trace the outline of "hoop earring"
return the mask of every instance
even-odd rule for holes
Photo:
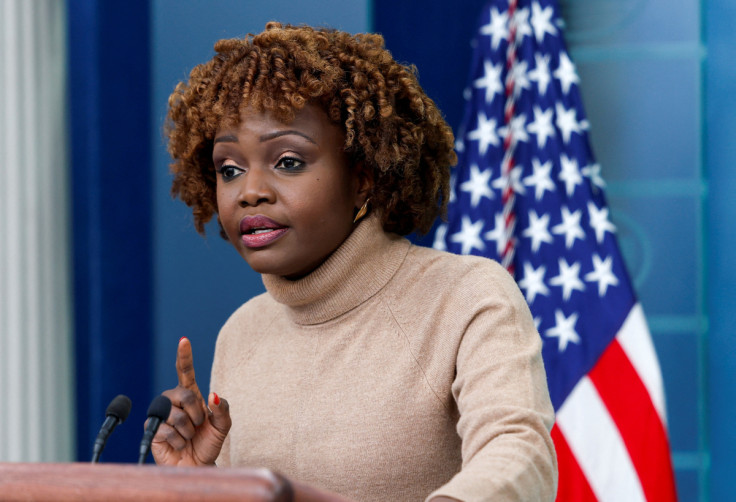
[[[368,203],[370,199],[369,197],[364,203],[355,216],[353,223],[357,223],[361,218],[363,218],[368,211]]]

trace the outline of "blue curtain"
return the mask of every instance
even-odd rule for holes
[[[148,406],[151,397],[152,310],[151,303],[151,174],[149,122],[150,115],[149,4],[147,0],[112,2],[101,0],[67,0],[71,155],[76,366],[77,456],[78,461],[89,461],[95,436],[104,419],[106,406],[116,394],[126,394],[132,399],[133,409],[126,423],[121,425],[110,439],[101,460],[107,462],[135,462]]]

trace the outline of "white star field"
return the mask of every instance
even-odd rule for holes
[[[511,22],[515,28],[518,59],[509,69],[505,59],[510,33],[508,12],[492,6],[479,30],[478,47],[484,50],[474,64],[474,74],[465,96],[473,105],[456,143],[460,162],[465,168],[454,171],[449,204],[464,210],[437,228],[434,238],[434,248],[467,254],[485,255],[500,260],[509,243],[515,248],[515,276],[527,302],[534,309],[541,304],[551,304],[541,317],[534,311],[539,333],[561,353],[582,342],[577,325],[584,322],[585,312],[579,309],[581,299],[592,295],[601,299],[621,288],[620,271],[615,257],[607,250],[616,231],[601,193],[605,185],[599,166],[586,144],[589,125],[579,100],[579,78],[575,65],[561,46],[547,43],[560,37],[553,7],[541,7],[541,1],[532,1],[530,8],[517,9]],[[505,157],[504,140],[510,147],[513,159],[507,178],[501,174],[501,160]],[[502,194],[511,187],[514,216],[505,219]],[[509,108],[507,99],[513,99],[513,114],[507,122],[502,111]],[[508,97],[505,91],[510,80],[512,84]]]

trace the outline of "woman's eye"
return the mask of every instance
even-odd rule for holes
[[[277,169],[281,169],[295,171],[299,170],[304,168],[304,163],[303,161],[293,157],[282,157],[278,162],[276,166]]]
[[[239,175],[242,170],[236,166],[228,164],[225,164],[219,167],[218,171],[222,177],[223,181],[229,181],[233,179]]]

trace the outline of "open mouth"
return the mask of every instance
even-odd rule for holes
[[[263,215],[257,215],[253,216],[247,216],[242,219],[240,223],[241,241],[246,247],[253,248],[257,248],[265,246],[271,243],[283,235],[288,231],[287,227]]]
[[[243,234],[246,235],[257,235],[273,231],[277,229],[271,228],[252,228],[250,229]]]

